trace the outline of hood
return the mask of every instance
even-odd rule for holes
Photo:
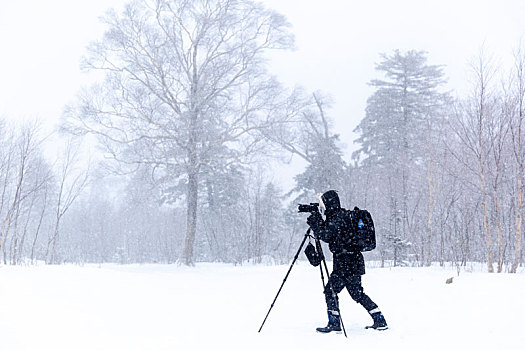
[[[325,192],[321,197],[326,208],[327,213],[332,211],[332,210],[340,208],[340,201],[337,193],[334,189],[329,191]]]

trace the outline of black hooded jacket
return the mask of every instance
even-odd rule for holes
[[[328,244],[329,248],[333,255],[333,271],[348,276],[355,276],[365,274],[365,267],[363,255],[358,248],[352,249],[348,242],[349,237],[353,234],[349,215],[346,209],[341,208],[338,196],[335,191],[329,191],[322,195],[323,202],[326,208],[325,214],[327,220],[323,220],[319,214],[317,219],[309,220],[309,224],[314,232],[320,239]]]

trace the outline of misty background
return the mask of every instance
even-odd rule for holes
[[[2,3],[0,13],[0,144],[0,246],[3,263],[18,264],[43,260],[49,263],[134,262],[267,262],[286,263],[294,254],[306,228],[305,215],[296,213],[296,204],[314,202],[316,193],[337,188],[346,208],[365,207],[374,215],[379,247],[366,257],[390,265],[428,265],[434,262],[464,264],[469,260],[487,263],[490,271],[514,271],[523,260],[523,155],[522,134],[524,86],[523,63],[524,6],[518,1],[461,2],[373,1],[358,6],[347,1],[263,1],[263,7],[248,1],[138,1],[126,6],[124,1]]]

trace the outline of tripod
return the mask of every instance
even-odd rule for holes
[[[308,238],[313,238],[315,241],[316,249],[319,255],[320,255],[321,263],[319,264],[323,289],[327,288],[324,279],[323,266],[326,273],[328,281],[326,282],[328,283],[333,296],[336,303],[336,306],[339,311],[339,315],[341,320],[341,324],[345,337],[347,336],[343,321],[341,316],[340,311],[337,294],[335,292],[330,281],[329,276],[330,276],[319,238],[310,234],[311,230],[310,227],[306,232],[304,237],[287,272],[279,289],[258,331],[260,333],[264,325],[286,281],[305,243]]]

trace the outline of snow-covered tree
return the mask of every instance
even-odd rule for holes
[[[91,45],[85,63],[87,69],[104,73],[106,79],[81,95],[77,104],[68,109],[65,128],[74,133],[91,133],[98,135],[108,154],[124,165],[150,164],[173,183],[186,182],[186,233],[183,258],[184,263],[193,265],[198,201],[203,171],[216,158],[240,159],[263,149],[263,130],[276,121],[282,114],[273,112],[285,99],[281,88],[266,70],[265,60],[268,50],[289,48],[293,41],[284,17],[255,2],[235,0],[136,0],[127,5],[122,13],[109,12],[105,18],[107,30],[102,40]]]
[[[376,65],[376,70],[384,74],[384,80],[374,79],[370,83],[376,90],[367,102],[366,115],[355,130],[360,135],[356,142],[360,145],[360,149],[353,155],[363,162],[386,167],[397,163],[402,160],[412,163],[424,157],[423,153],[428,140],[427,119],[435,117],[434,112],[448,100],[448,95],[440,91],[440,87],[445,83],[442,66],[432,65],[427,64],[426,53],[421,51],[409,51],[404,54],[397,50],[391,55],[382,54],[382,62]]]
[[[246,174],[247,170],[239,166],[216,164],[203,174],[203,192],[199,204],[201,212],[201,223],[199,232],[203,238],[199,244],[201,246],[200,253],[208,260],[226,262],[238,262],[246,256],[244,252],[248,243],[248,219],[246,213],[247,206],[246,195]]]
[[[43,137],[38,122],[26,123],[19,126],[9,125],[0,119],[0,246],[4,263],[18,264],[28,256],[29,251],[34,252],[46,206],[46,195],[55,189],[53,186],[51,166],[46,161],[42,151]]]
[[[356,142],[361,147],[352,155],[359,169],[359,178],[374,211],[380,215],[379,224],[388,227],[388,232],[396,223],[392,218],[400,213],[399,234],[404,239],[414,240],[413,235],[418,234],[425,227],[429,238],[432,234],[432,213],[434,209],[437,163],[441,153],[436,154],[436,150],[442,149],[442,141],[446,107],[450,99],[447,93],[440,90],[445,82],[443,70],[441,66],[427,64],[426,53],[421,51],[409,51],[405,53],[396,50],[391,55],[383,54],[381,62],[376,65],[376,70],[383,74],[385,78],[372,80],[369,84],[376,89],[367,102],[366,115],[355,129],[359,136]],[[425,215],[419,205],[425,198],[428,202],[426,209],[427,224],[423,224],[419,216]]]
[[[525,118],[525,43],[522,42],[515,54],[515,63],[513,71],[514,78],[511,84],[510,95],[506,102],[507,108],[504,108],[511,117],[511,133],[513,141],[513,145],[512,149],[516,166],[515,182],[516,194],[515,222],[514,237],[514,248],[511,272],[516,273],[518,267],[523,260],[523,211],[525,207],[523,181],[525,162],[525,152],[524,148],[525,144],[524,138]]]
[[[306,162],[306,168],[303,173],[296,176],[296,184],[293,190],[300,199],[307,198],[313,199],[315,194],[330,189],[342,189],[344,182],[346,164],[342,157],[339,135],[332,133],[332,122],[325,111],[331,107],[328,98],[323,96],[319,91],[309,96],[302,94],[296,96],[297,111],[299,111],[289,123],[277,125],[268,135],[269,139],[280,148],[293,156],[297,156]]]
[[[384,244],[386,245],[383,249],[383,258],[391,260],[394,267],[397,266],[407,266],[409,258],[408,253],[411,246],[410,242],[402,239],[398,236],[393,233],[389,233],[385,235]]]

